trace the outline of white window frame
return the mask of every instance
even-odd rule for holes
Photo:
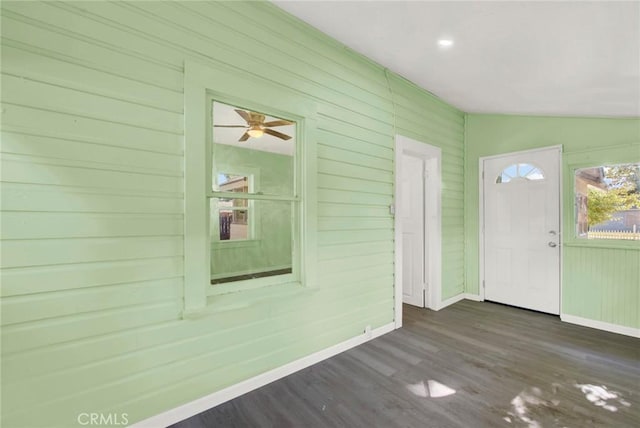
[[[586,239],[578,237],[576,233],[576,213],[575,198],[576,194],[575,183],[575,170],[606,165],[612,165],[639,162],[637,156],[630,157],[629,153],[637,153],[640,148],[640,141],[608,147],[585,149],[564,153],[563,179],[564,178],[563,206],[568,208],[563,211],[564,241],[563,245],[567,247],[577,247],[623,249],[638,249],[640,242],[633,240],[596,239]]]
[[[197,316],[215,304],[218,293],[212,292],[213,286],[221,293],[236,292],[250,292],[253,288],[271,285],[296,288],[314,288],[316,283],[317,211],[316,183],[317,176],[315,131],[317,127],[316,106],[312,100],[285,86],[249,73],[221,65],[206,65],[193,61],[185,61],[184,89],[185,103],[185,160],[184,301],[183,318]],[[211,186],[212,170],[211,149],[212,133],[211,122],[207,117],[211,99],[233,105],[237,105],[296,121],[297,138],[296,197],[302,196],[296,206],[297,230],[295,234],[294,252],[297,274],[251,280],[243,286],[232,283],[212,286],[210,282],[210,261],[211,243],[209,225],[209,199],[213,192]]]
[[[620,242],[622,243],[631,242],[637,244],[637,240],[632,240],[620,238],[602,238],[588,239],[588,233],[585,235],[579,235],[577,230],[578,222],[578,212],[579,208],[576,203],[576,196],[578,195],[577,182],[576,182],[578,171],[591,168],[609,167],[621,165],[630,165],[640,163],[640,160],[636,161],[604,162],[596,162],[589,166],[577,167],[575,164],[572,169],[573,199],[574,197],[573,212],[574,217],[573,228],[573,234],[572,238],[577,241],[590,242],[611,242],[616,243]],[[588,203],[588,195],[584,195],[587,199],[587,205]]]
[[[290,202],[293,209],[291,233],[292,253],[291,264],[286,266],[291,268],[291,273],[287,273],[256,278],[231,281],[227,283],[217,284],[207,289],[207,296],[224,294],[249,289],[253,289],[276,284],[291,283],[300,284],[300,250],[299,246],[301,230],[299,218],[301,214],[299,207],[301,200],[300,180],[301,176],[301,158],[299,152],[300,135],[296,135],[293,158],[293,195],[273,195],[255,192],[230,194],[223,191],[214,191],[211,185],[214,179],[213,167],[209,168],[210,174],[208,178],[209,185],[207,195],[210,200],[222,197],[234,197],[238,199],[245,199],[254,206],[254,211],[259,200]],[[238,100],[242,105],[229,101],[228,95],[209,93],[207,101],[207,129],[210,133],[207,138],[209,143],[206,157],[213,163],[213,106],[214,102],[222,101],[235,107],[260,112],[266,115],[297,122],[294,117],[285,117],[286,113],[282,112],[276,112],[270,107],[266,108],[253,102]],[[221,165],[225,171],[241,175],[252,175],[244,172],[242,165],[228,165],[223,161]],[[254,246],[260,244],[257,239],[237,241],[234,248]],[[245,271],[238,275],[253,274],[263,271],[262,269]],[[211,275],[211,280],[233,276],[234,275]],[[221,244],[226,248],[231,248],[235,245]],[[285,268],[285,266],[273,267],[276,270]],[[299,129],[296,125],[296,134]],[[206,218],[211,219],[210,214]],[[209,223],[209,229],[213,226]],[[255,169],[253,174],[257,175]]]

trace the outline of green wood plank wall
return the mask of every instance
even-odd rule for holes
[[[393,222],[387,210],[393,195],[393,130],[443,148],[443,298],[463,292],[463,113],[353,52],[269,4],[250,2],[79,2],[2,2],[2,423],[3,427],[76,426],[79,412],[128,412],[130,423],[190,401],[362,333],[365,326],[379,327],[393,320]],[[183,60],[226,64],[288,86],[318,104],[318,290],[313,293],[280,293],[277,288],[223,296],[221,307],[199,320],[182,320],[183,273]]]
[[[466,119],[465,174],[466,293],[478,294],[478,173],[480,157],[555,145],[563,145],[563,187],[564,199],[563,208],[565,216],[564,227],[562,304],[561,313],[627,327],[640,328],[640,245],[636,243],[627,243],[617,248],[613,245],[602,248],[603,243],[584,242],[568,244],[573,232],[570,219],[573,214],[573,176],[567,165],[578,162],[586,162],[591,164],[632,162],[640,160],[640,119],[570,118],[560,118],[469,114]]]

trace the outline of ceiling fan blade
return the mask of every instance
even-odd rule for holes
[[[266,128],[264,131],[265,133],[279,138],[284,140],[288,140],[292,138],[292,137],[274,130]]]
[[[251,119],[249,113],[243,110],[237,109],[234,110],[248,123],[249,123]]]
[[[214,125],[214,127],[234,128],[247,128],[247,126],[245,125]]]
[[[272,121],[264,123],[263,124],[264,127],[275,127],[280,126],[291,125],[294,123],[286,120],[275,120],[277,121]]]
[[[250,135],[246,132],[245,132],[238,141],[241,142],[247,141],[250,137]]]

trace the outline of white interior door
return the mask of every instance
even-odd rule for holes
[[[400,213],[402,225],[402,278],[403,302],[421,307],[425,307],[425,263],[424,190],[424,159],[403,153],[402,157],[401,198],[401,206]]]
[[[525,152],[490,158],[483,161],[484,253],[484,272],[485,300],[493,301],[559,315],[560,288],[560,148],[551,148],[537,151]]]

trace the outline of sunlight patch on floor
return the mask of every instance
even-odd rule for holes
[[[605,386],[600,386],[589,384],[575,384],[575,387],[581,390],[585,394],[585,398],[595,405],[612,412],[616,412],[619,408],[614,404],[618,404],[627,407],[631,407],[630,403],[622,398],[620,393],[616,391],[611,391]]]
[[[540,423],[532,418],[529,414],[530,410],[529,409],[530,406],[539,406],[547,403],[539,397],[543,394],[541,394],[541,389],[534,387],[529,389],[529,391],[524,390],[511,400],[512,411],[508,414],[515,419],[526,424],[530,428],[541,428]],[[511,418],[505,417],[506,422],[511,422]]]
[[[511,411],[503,418],[506,422],[516,424],[516,426],[525,426],[528,428],[540,428],[549,426],[562,427],[566,426],[561,420],[561,414],[557,411],[560,407],[561,402],[556,395],[563,385],[556,383],[552,383],[550,390],[543,392],[539,387],[530,387],[523,390],[511,400]]]
[[[407,389],[416,396],[424,398],[439,398],[455,394],[456,390],[449,387],[441,383],[434,380],[428,380],[426,385],[424,381],[415,384],[411,384],[407,385]]]
[[[511,400],[511,410],[502,419],[508,423],[529,428],[540,428],[550,426],[562,427],[573,426],[574,417],[560,406],[561,402],[559,398],[564,390],[564,394],[570,393],[566,388],[577,388],[584,394],[586,399],[592,404],[610,412],[616,412],[623,408],[631,407],[631,403],[624,399],[621,393],[609,389],[603,385],[584,384],[574,383],[563,384],[554,382],[545,391],[537,387],[529,387],[523,390]]]

